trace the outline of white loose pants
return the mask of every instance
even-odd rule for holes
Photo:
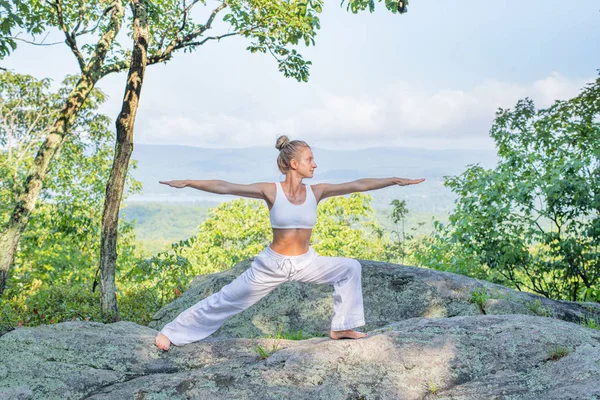
[[[334,288],[333,298],[334,302],[331,330],[343,330],[365,325],[364,316],[361,277],[361,265],[357,260],[343,257],[321,257],[311,246],[306,254],[295,256],[287,256],[277,253],[267,246],[255,259],[246,271],[218,292],[200,301],[178,315],[175,320],[165,325],[161,331],[175,345],[183,345],[201,340],[212,334],[229,318],[250,307],[281,284],[288,281],[310,282],[320,284],[333,284]]]

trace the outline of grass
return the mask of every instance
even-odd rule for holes
[[[260,345],[255,338],[252,338],[253,348],[258,355],[261,360],[268,358],[270,355],[279,350],[278,344],[274,344],[271,350],[267,350]]]
[[[600,322],[598,318],[592,317],[587,318],[589,317],[584,316],[582,322],[579,324],[588,328],[593,329],[600,330]]]
[[[429,392],[433,394],[437,394],[439,392],[440,388],[436,382],[431,378],[430,378],[426,385]]]
[[[254,351],[258,354],[260,359],[262,360],[267,358],[274,353],[281,349],[280,343],[282,338],[271,339],[270,347],[264,347],[259,343],[257,338],[251,338]]]
[[[487,292],[487,290],[485,287],[480,289],[474,290],[471,294],[471,296],[470,301],[475,304],[479,306],[481,313],[484,314],[483,304],[487,301],[490,297]]]
[[[548,354],[547,360],[557,360],[569,354],[572,351],[568,347],[557,345],[550,350]]]
[[[274,334],[270,334],[260,338],[264,340],[271,340],[271,345],[268,347],[261,346],[258,342],[258,338],[252,338],[252,343],[254,350],[259,356],[261,360],[267,358],[277,351],[281,349],[281,340],[302,340],[314,337],[325,337],[329,335],[323,333],[308,335],[301,330],[295,331],[284,332],[280,324]]]
[[[536,300],[527,304],[527,307],[538,316],[551,317],[552,315],[551,311],[545,307],[544,308],[541,304],[541,300],[537,299]]]

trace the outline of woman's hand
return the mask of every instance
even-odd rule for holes
[[[185,180],[173,180],[171,181],[159,181],[160,184],[164,184],[175,188],[184,188],[188,186],[188,182]]]
[[[425,181],[425,178],[415,179],[395,178],[393,178],[394,185],[395,184],[396,184],[400,186],[412,185],[421,183],[421,182]]]

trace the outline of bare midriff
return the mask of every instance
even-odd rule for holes
[[[285,228],[287,229],[272,228],[273,232],[273,240],[270,246],[273,251],[282,255],[293,256],[305,254],[309,248],[312,229],[302,228]]]

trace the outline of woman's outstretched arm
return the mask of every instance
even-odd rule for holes
[[[393,177],[391,178],[366,178],[344,183],[336,184],[331,184],[323,183],[311,186],[318,201],[328,197],[343,195],[351,193],[369,191],[383,188],[394,185],[398,185],[402,186],[418,184],[426,180],[424,178],[418,179],[410,179]]]
[[[160,181],[158,182],[176,188],[183,188],[188,187],[216,194],[230,195],[234,195],[251,198],[266,199],[265,193],[269,190],[270,183],[264,182],[249,184],[237,184],[221,180],[175,180],[171,181]]]

